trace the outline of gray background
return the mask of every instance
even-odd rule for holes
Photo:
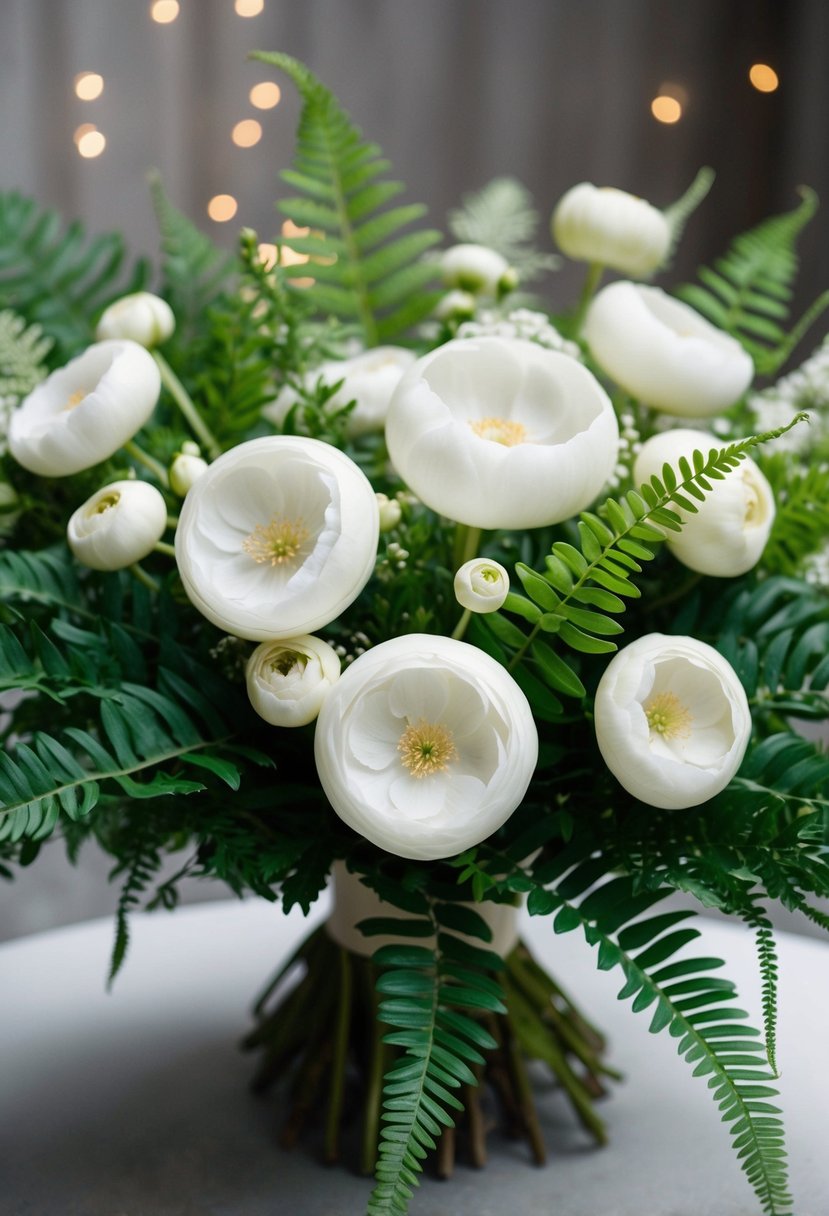
[[[145,182],[146,170],[159,168],[171,199],[222,244],[231,244],[241,224],[254,226],[264,241],[278,232],[272,204],[279,193],[278,171],[289,164],[299,103],[285,80],[282,101],[273,111],[254,111],[247,98],[251,85],[276,73],[245,58],[250,49],[283,50],[305,61],[332,88],[367,134],[380,143],[409,187],[408,198],[426,202],[437,227],[463,194],[504,173],[513,174],[530,187],[545,217],[564,190],[581,179],[628,189],[664,206],[681,193],[703,163],[718,170],[714,192],[688,229],[673,277],[688,277],[699,260],[711,260],[735,233],[771,213],[793,207],[802,181],[827,195],[829,5],[819,0],[513,0],[268,0],[260,17],[238,18],[231,0],[181,0],[181,15],[171,26],[153,23],[146,0],[0,0],[0,189],[20,189],[96,231],[122,230],[135,253],[155,253],[155,230]],[[78,871],[69,870],[56,843],[16,883],[0,885],[0,938],[109,912],[118,893],[106,883],[110,861],[87,848]],[[820,217],[803,237],[804,269],[798,296],[804,306],[829,280],[829,243]],[[683,120],[664,127],[652,119],[648,105],[664,81],[682,85],[690,97]],[[82,122],[93,122],[107,135],[107,149],[94,161],[79,158],[71,134]],[[773,64],[782,79],[778,93],[763,96],[748,85],[747,68],[757,59]],[[258,117],[265,134],[256,148],[238,150],[229,139],[233,124],[246,117]],[[75,98],[71,81],[83,69],[102,73],[106,84],[100,100],[84,103]],[[223,226],[205,216],[208,198],[227,191],[239,198],[238,216]],[[579,275],[572,267],[551,279],[546,291],[553,306],[571,300]],[[188,898],[225,896],[222,887],[190,884]]]

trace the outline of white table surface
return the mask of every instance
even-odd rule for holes
[[[287,1154],[274,1145],[280,1114],[273,1097],[252,1098],[246,1086],[254,1061],[236,1050],[251,999],[309,923],[258,901],[204,905],[134,917],[128,963],[109,996],[103,989],[113,924],[104,919],[14,941],[0,947],[0,1211],[11,1216],[361,1216],[371,1183],[344,1170],[318,1165],[309,1146]],[[578,933],[555,938],[547,921],[527,921],[525,939],[612,1037],[612,1060],[628,1077],[601,1106],[612,1137],[609,1148],[594,1150],[555,1091],[541,1097],[541,1112],[551,1149],[548,1167],[532,1168],[524,1145],[490,1139],[491,1159],[484,1172],[460,1165],[449,1183],[426,1178],[412,1206],[412,1216],[685,1216],[759,1216],[759,1209],[730,1149],[730,1142],[704,1080],[692,1078],[668,1035],[648,1035],[648,1014],[634,1015],[615,999],[621,975],[596,971],[592,952]],[[829,946],[781,933],[781,1008],[779,1050],[797,1216],[827,1216],[829,1209],[828,1099],[829,1081]],[[759,998],[751,936],[738,927],[705,921],[704,953],[723,956],[757,1025]]]

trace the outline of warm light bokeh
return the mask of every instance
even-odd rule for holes
[[[216,222],[224,222],[228,221],[234,217],[238,208],[237,200],[231,195],[227,194],[220,194],[211,198],[207,205],[207,211],[209,218]]]
[[[237,15],[248,18],[257,16],[263,11],[264,5],[264,0],[235,0],[235,11]]]
[[[178,0],[153,0],[150,9],[150,15],[152,20],[160,24],[167,24],[173,22],[178,17],[180,10],[180,5]]]
[[[660,122],[666,124],[676,123],[682,117],[682,106],[676,98],[662,94],[654,98],[651,104],[651,111],[654,117]]]
[[[264,81],[252,86],[249,95],[249,99],[252,105],[260,109],[269,109],[275,107],[281,99],[281,89],[277,83],[270,81]]]
[[[754,63],[749,70],[749,79],[754,88],[759,91],[768,93],[776,90],[779,86],[779,78],[775,70],[767,64],[759,63]]]
[[[251,147],[258,143],[262,135],[262,128],[259,122],[253,119],[245,119],[235,124],[232,133],[232,140],[237,146],[246,148]]]
[[[104,78],[99,74],[94,72],[87,71],[77,74],[74,80],[74,90],[77,97],[82,100],[89,101],[97,99],[102,93],[104,88]]]
[[[106,144],[106,139],[102,132],[93,127],[91,130],[86,130],[80,135],[76,132],[76,141],[79,154],[86,159],[96,158],[104,151]]]

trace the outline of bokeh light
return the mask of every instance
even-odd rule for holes
[[[664,124],[674,124],[682,117],[682,107],[679,101],[674,97],[663,94],[659,94],[651,101],[651,111],[655,119]]]
[[[89,101],[97,99],[102,93],[104,88],[104,79],[100,74],[89,71],[84,71],[75,76],[74,83],[74,90],[77,97],[82,100]]]
[[[93,127],[90,131],[85,129],[81,135],[76,132],[76,141],[79,154],[86,159],[96,158],[103,152],[106,146],[106,139],[102,132]]]
[[[749,70],[749,79],[754,88],[761,92],[769,93],[776,91],[779,86],[779,78],[775,70],[767,64],[761,63],[754,63]]]
[[[234,217],[238,209],[238,201],[230,194],[218,194],[210,199],[207,205],[207,211],[209,218],[216,222],[226,222]]]
[[[257,16],[263,11],[264,5],[264,0],[235,0],[235,13],[241,17],[249,18]]]
[[[178,0],[153,0],[150,9],[150,15],[152,20],[160,24],[168,24],[176,20],[180,11],[180,5]]]
[[[244,148],[251,147],[258,143],[262,135],[262,128],[259,122],[254,119],[245,119],[235,124],[232,133],[232,139],[234,144]]]
[[[250,91],[249,98],[252,105],[259,109],[269,109],[275,107],[281,99],[281,89],[277,83],[270,81],[263,81],[253,86]]]

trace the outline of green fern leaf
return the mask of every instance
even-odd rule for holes
[[[534,205],[529,191],[516,178],[500,177],[491,181],[478,192],[464,196],[460,208],[449,213],[448,226],[458,241],[482,245],[493,249],[500,253],[517,272],[522,286],[531,282],[545,271],[555,269],[561,264],[558,256],[538,252],[535,247],[541,218]]]
[[[43,335],[40,325],[26,326],[26,321],[11,310],[0,311],[0,436],[5,436],[8,429],[8,415],[34,388],[47,373],[45,360],[53,344],[52,339]],[[0,438],[0,453],[5,445],[4,440]]]
[[[291,268],[291,277],[314,278],[314,283],[302,289],[316,309],[359,324],[365,344],[371,346],[396,338],[430,313],[442,293],[428,289],[435,271],[419,258],[441,238],[439,232],[427,230],[401,235],[401,230],[423,217],[425,208],[415,204],[382,209],[402,188],[399,183],[378,180],[388,167],[376,145],[366,143],[337,100],[305,66],[285,54],[255,52],[253,57],[284,71],[295,84],[303,100],[294,167],[284,178],[300,194],[280,200],[278,207],[296,226],[318,231],[322,236],[285,237],[285,243],[295,251],[326,259]]]

